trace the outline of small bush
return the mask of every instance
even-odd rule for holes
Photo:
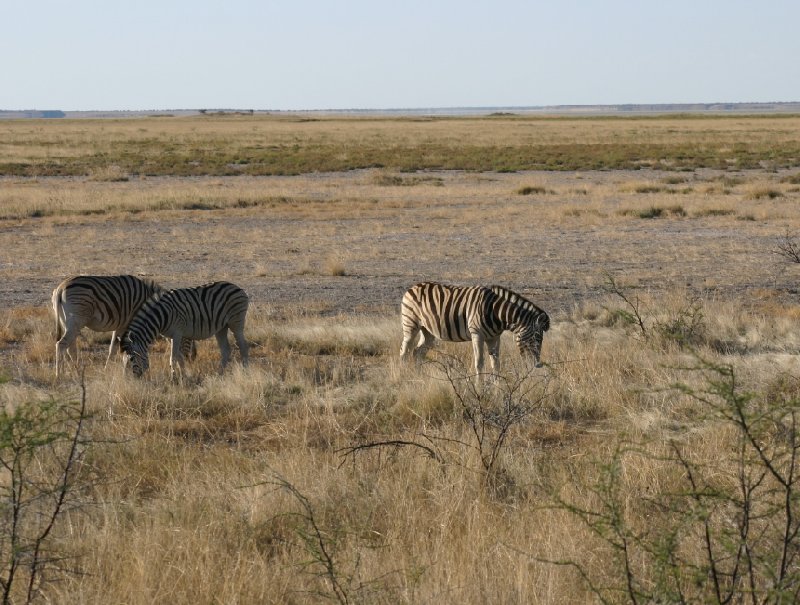
[[[659,186],[653,185],[640,185],[635,188],[635,192],[645,194],[657,193],[667,190],[664,188]]]
[[[70,515],[70,522],[74,522],[83,503],[79,497],[86,484],[79,471],[89,443],[85,435],[88,419],[84,382],[81,382],[81,400],[63,402],[52,399],[40,401],[16,401],[0,411],[0,462],[4,470],[4,480],[0,488],[3,505],[0,509],[0,591],[3,603],[50,601],[46,596],[52,584],[73,572],[66,552],[61,552],[56,536],[65,516]]]
[[[761,394],[742,391],[733,367],[698,358],[690,370],[705,380],[699,390],[679,382],[675,390],[703,404],[710,432],[725,435],[715,450],[705,454],[692,449],[685,438],[631,441],[621,440],[596,465],[596,469],[577,493],[593,495],[589,504],[555,493],[553,506],[577,518],[607,556],[601,574],[578,560],[559,560],[547,556],[536,559],[578,569],[582,579],[600,602],[673,603],[794,603],[800,588],[800,575],[795,560],[800,532],[797,520],[800,483],[795,473],[800,447],[796,430],[798,415],[797,385],[783,380]],[[636,482],[643,468],[655,469],[664,480],[656,486],[651,480],[644,489]],[[631,514],[630,502],[636,493],[651,506],[640,519]],[[700,547],[692,550],[685,547],[691,538],[699,538]]]
[[[683,217],[687,216],[687,212],[685,210],[682,205],[674,205],[667,208],[668,212],[673,216]]]
[[[681,217],[687,216],[687,212],[682,205],[673,205],[668,207],[652,206],[645,209],[623,209],[617,212],[620,216],[634,216],[643,219],[648,219],[659,218],[668,216]]]
[[[517,190],[518,195],[544,194],[548,194],[548,190],[546,188],[539,186],[525,186]]]
[[[340,260],[335,258],[331,258],[326,261],[325,266],[325,272],[327,275],[339,277],[347,275],[346,269],[344,263]]]
[[[642,211],[638,213],[639,218],[646,219],[658,218],[662,216],[664,212],[664,208],[652,206],[650,208]]]

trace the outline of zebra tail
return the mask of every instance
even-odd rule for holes
[[[52,300],[56,325],[56,342],[58,342],[64,335],[62,324],[60,319],[62,312],[61,289],[57,288],[53,291]]]

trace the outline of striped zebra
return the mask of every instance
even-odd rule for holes
[[[221,370],[225,369],[230,357],[230,347],[227,336],[228,328],[233,332],[239,349],[243,365],[248,365],[248,344],[244,336],[245,321],[249,300],[244,290],[228,282],[216,282],[192,288],[175,289],[156,294],[145,303],[131,321],[122,338],[123,363],[130,366],[134,375],[140,378],[149,367],[148,348],[160,334],[172,340],[170,365],[173,378],[176,373],[176,363],[182,373],[184,369],[183,354],[179,345],[182,339],[203,340],[215,335],[221,352]]]
[[[152,280],[139,278],[131,275],[117,276],[77,276],[66,279],[53,290],[52,302],[56,323],[57,340],[56,349],[56,375],[60,376],[64,352],[68,350],[73,360],[77,358],[77,338],[82,328],[86,327],[94,331],[112,331],[112,336],[106,366],[118,347],[119,338],[136,312],[148,298],[163,291],[162,287]],[[193,350],[194,344],[190,341],[183,344],[184,350]]]
[[[401,311],[404,337],[400,352],[401,359],[405,359],[415,339],[421,334],[417,345],[413,352],[418,359],[422,359],[436,338],[447,341],[464,342],[472,340],[476,375],[480,375],[483,367],[484,343],[488,346],[492,372],[497,372],[499,368],[500,337],[503,331],[511,331],[522,357],[532,358],[536,367],[541,367],[540,359],[543,334],[551,326],[546,312],[522,296],[502,286],[488,286],[460,287],[428,282],[415,285],[407,290],[403,296]]]

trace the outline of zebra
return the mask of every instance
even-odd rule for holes
[[[82,328],[87,327],[94,331],[113,331],[106,363],[106,368],[119,343],[119,338],[136,312],[148,298],[164,290],[159,284],[152,280],[139,278],[131,275],[101,276],[82,275],[69,278],[60,283],[52,292],[52,302],[56,323],[56,376],[60,376],[64,352],[68,351],[73,359],[77,358],[77,338]],[[193,341],[182,343],[182,349],[192,356],[196,350]]]
[[[540,359],[543,335],[550,327],[549,315],[532,302],[507,288],[495,285],[485,286],[460,287],[431,282],[415,284],[403,294],[401,310],[404,337],[400,352],[401,359],[405,359],[417,335],[422,334],[413,353],[418,359],[422,359],[436,338],[447,341],[464,342],[472,340],[475,372],[479,376],[483,368],[484,342],[488,347],[492,372],[498,372],[499,366],[500,336],[504,330],[512,331],[521,356],[533,359],[535,367],[542,367]]]
[[[245,319],[250,299],[242,288],[228,282],[221,281],[190,288],[175,289],[156,294],[146,301],[131,321],[122,338],[123,363],[127,369],[129,365],[135,377],[141,377],[149,367],[148,349],[159,334],[172,340],[170,367],[173,379],[176,374],[176,364],[182,374],[184,369],[183,354],[179,345],[182,339],[202,340],[215,335],[221,352],[221,372],[226,366],[230,357],[230,347],[227,336],[228,328],[233,332],[239,349],[243,366],[248,366],[248,344],[244,336]]]

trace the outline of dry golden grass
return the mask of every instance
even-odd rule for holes
[[[673,384],[706,385],[701,374],[686,370],[697,358],[668,335],[680,332],[701,357],[733,366],[743,389],[777,399],[800,395],[800,310],[796,298],[797,268],[773,254],[776,238],[800,227],[796,170],[603,171],[490,173],[437,171],[410,174],[389,168],[289,177],[143,177],[112,163],[78,178],[3,178],[0,214],[0,402],[8,409],[22,401],[76,397],[77,369],[59,383],[53,378],[54,322],[47,307],[52,287],[72,273],[142,273],[171,286],[225,278],[245,286],[252,298],[246,334],[251,343],[251,366],[216,374],[219,355],[214,340],[203,342],[183,384],[170,383],[166,343],[156,343],[148,376],[138,382],[123,373],[118,359],[103,372],[108,336],[85,332],[79,344],[90,406],[92,446],[81,466],[92,486],[54,537],[75,572],[45,586],[53,602],[312,603],[336,597],[313,534],[312,516],[334,566],[333,574],[352,603],[572,603],[593,602],[574,567],[549,565],[540,559],[574,561],[594,577],[611,581],[613,552],[570,513],[550,507],[557,495],[583,507],[598,505],[597,494],[588,489],[621,441],[646,442],[662,454],[671,439],[686,444],[695,460],[719,464],[721,482],[734,475],[718,455],[731,445],[730,431],[710,420],[704,406]],[[0,154],[7,163],[110,152],[133,141],[150,146],[221,146],[230,151],[250,145],[330,142],[357,146],[416,145],[426,138],[459,146],[472,139],[483,145],[625,142],[694,143],[720,148],[743,138],[778,144],[796,140],[797,118],[724,120],[289,121],[291,120],[204,119],[0,123]],[[464,283],[502,282],[523,292],[551,313],[552,325],[543,345],[547,367],[524,379],[533,392],[548,389],[540,404],[510,431],[490,483],[456,392],[435,363],[408,367],[397,360],[401,337],[398,307],[403,289],[424,278]],[[620,465],[626,515],[633,528],[665,525],[650,503],[681,486],[679,473],[653,456],[630,456]],[[647,339],[626,319],[624,302],[604,290],[609,273],[638,305],[646,323]],[[430,357],[472,364],[469,344],[442,343]],[[525,372],[509,338],[503,341],[502,364],[511,377]],[[348,447],[390,441],[418,444],[367,448],[347,454]],[[696,552],[701,542],[687,538],[686,553]],[[686,328],[687,313],[697,312],[698,325]]]
[[[80,575],[53,586],[53,598],[80,603],[119,598],[132,603],[205,601],[210,593],[223,602],[315,602],[332,591],[311,544],[302,541],[310,526],[298,499],[279,486],[287,481],[305,498],[335,560],[336,571],[352,599],[381,602],[431,602],[444,592],[463,603],[494,601],[569,603],[589,599],[573,570],[535,562],[535,558],[571,559],[602,575],[604,546],[565,512],[543,508],[555,492],[587,505],[592,497],[579,489],[610,452],[616,439],[692,434],[695,455],[712,457],[725,447],[725,436],[705,425],[698,402],[667,388],[675,382],[695,380],[680,369],[692,357],[668,343],[645,342],[630,328],[611,319],[620,301],[610,297],[574,311],[568,320],[556,322],[544,341],[549,394],[538,413],[514,430],[502,457],[506,490],[494,495],[485,491],[473,440],[450,389],[435,366],[405,367],[395,359],[399,338],[398,316],[332,316],[293,314],[276,321],[274,311],[256,304],[246,335],[254,343],[252,367],[216,375],[216,345],[203,342],[191,377],[182,385],[169,383],[165,346],[160,345],[145,381],[133,381],[116,366],[103,373],[104,342],[84,345],[89,400],[95,414],[90,433],[95,441],[86,464],[93,474],[92,506],[70,517],[70,531],[59,536],[62,547],[78,556]],[[745,389],[765,389],[784,373],[800,371],[795,354],[800,338],[793,309],[770,302],[768,308],[752,310],[734,302],[702,301],[706,330],[697,345],[703,356],[735,364]],[[26,317],[27,326],[4,338],[3,346],[12,347],[21,335],[25,345],[5,363],[22,374],[0,388],[4,403],[74,394],[74,377],[59,385],[53,381],[51,364],[36,351],[53,351],[49,317],[37,311],[6,311],[5,325]],[[652,460],[631,460],[625,485],[632,495],[668,489],[670,473]],[[346,457],[341,449],[359,443],[400,439],[433,446],[445,463],[434,461],[419,448],[365,450]],[[686,302],[680,292],[666,304],[644,297],[648,320],[661,321],[680,312]],[[470,363],[469,345],[443,344],[440,348]],[[520,365],[510,340],[503,343],[503,357],[507,369]],[[735,353],[720,353],[717,342],[736,341]],[[631,516],[648,514],[632,500]]]

